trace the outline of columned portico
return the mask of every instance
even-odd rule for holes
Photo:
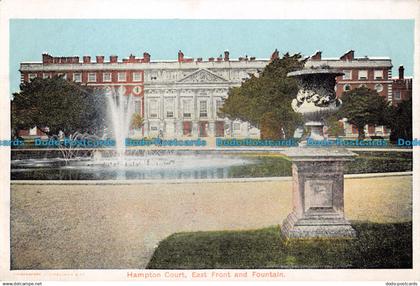
[[[183,78],[175,82],[162,83],[156,84],[147,84],[145,88],[145,120],[144,129],[147,129],[144,134],[149,137],[162,136],[165,138],[178,138],[189,137],[193,138],[204,137],[222,137],[229,136],[225,127],[225,123],[230,121],[222,115],[219,111],[228,95],[229,88],[240,84],[228,80],[206,69],[198,69],[188,74]],[[238,122],[240,128],[233,134],[238,137],[245,137],[249,136],[249,124],[245,122]]]
[[[209,137],[215,137],[215,122],[213,121],[209,121],[209,128],[208,133]]]

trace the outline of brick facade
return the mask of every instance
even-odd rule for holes
[[[337,77],[336,93],[339,98],[345,92],[363,86],[377,91],[379,95],[385,97],[389,102],[393,102],[393,91],[392,68],[391,59],[385,57],[381,58],[373,57],[365,57],[357,58],[354,51],[350,50],[345,53],[339,58],[322,58],[322,52],[318,51],[307,60],[306,67],[319,67],[323,65],[327,65],[342,71],[345,75]],[[378,136],[386,138],[391,132],[383,126],[365,126],[365,133],[367,137]],[[358,136],[358,132],[357,128],[347,123],[345,119],[342,121],[346,137],[353,138]]]
[[[251,127],[247,122],[232,121],[219,117],[218,110],[220,102],[224,100],[230,87],[238,86],[252,74],[258,73],[272,60],[279,57],[279,52],[276,48],[269,59],[258,59],[254,57],[242,56],[237,59],[231,59],[228,50],[216,57],[211,57],[206,60],[187,57],[179,50],[176,61],[151,61],[150,53],[144,52],[142,59],[132,55],[121,60],[115,55],[111,55],[108,60],[102,55],[96,56],[92,62],[92,56],[54,57],[48,54],[42,54],[42,63],[21,63],[20,69],[22,81],[27,81],[35,77],[49,77],[62,74],[66,79],[97,87],[115,87],[124,86],[126,95],[135,95],[136,110],[145,118],[142,136],[157,136],[161,134],[171,137],[193,136],[191,137],[206,136],[246,137],[259,136],[259,130]],[[394,101],[393,87],[398,87],[403,98],[406,97],[404,87],[409,84],[405,81],[392,80],[392,64],[390,58],[374,58],[370,57],[356,58],[354,51],[349,51],[338,58],[322,58],[322,52],[318,51],[313,55],[308,57],[305,66],[309,68],[327,65],[342,71],[346,74],[337,78],[336,92],[339,97],[346,91],[363,85],[376,91],[390,101]],[[366,127],[367,135],[388,135],[383,127]],[[348,137],[354,137],[355,131],[344,123]],[[184,112],[186,108],[191,108],[191,112]],[[184,103],[191,106],[184,107]]]
[[[393,104],[396,105],[402,101],[410,99],[412,96],[412,78],[405,78],[404,75],[404,67],[400,65],[399,70],[399,74],[398,78],[394,78],[393,81],[392,87],[393,93]]]
[[[357,58],[354,57],[354,51],[351,50],[342,55],[340,58],[321,58],[322,52],[318,51],[308,59],[307,66],[311,66],[318,67],[324,65],[328,65],[342,71],[346,74],[338,77],[336,91],[338,98],[346,91],[362,86],[376,90],[380,95],[386,97],[390,102],[392,99],[392,64],[389,58],[372,58],[367,57]]]

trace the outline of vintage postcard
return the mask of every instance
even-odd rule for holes
[[[54,281],[84,281],[161,282],[255,282],[330,281],[375,282],[379,285],[417,285],[420,281],[419,258],[419,125],[419,3],[415,1],[353,1],[338,3],[331,1],[150,1],[4,0],[0,2],[1,53],[0,198],[1,204],[0,279],[4,285],[53,285]]]

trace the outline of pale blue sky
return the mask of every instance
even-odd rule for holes
[[[357,57],[370,56],[389,56],[394,66],[392,74],[397,75],[398,66],[402,64],[406,67],[406,75],[413,75],[414,35],[414,20],[408,20],[118,20],[114,19],[98,20],[81,20],[53,19],[49,20],[29,19],[11,19],[10,24],[10,57],[11,91],[17,91],[20,82],[19,63],[23,61],[41,61],[41,52],[48,52],[54,56],[90,55],[94,58],[97,54],[107,57],[113,53],[124,59],[131,53],[141,57],[144,51],[150,52],[152,60],[176,60],[179,48],[189,57],[216,57],[228,48],[232,59],[246,54],[260,58],[268,58],[276,47],[281,53],[290,52],[299,52],[305,55],[311,55],[317,50],[323,51],[323,57],[338,57],[348,50],[354,49]]]

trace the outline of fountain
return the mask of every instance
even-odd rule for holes
[[[134,113],[134,103],[132,95],[126,96],[125,93],[125,88],[121,85],[117,90],[109,88],[106,93],[108,104],[110,119],[112,126],[116,145],[116,155],[115,159],[119,166],[126,166],[126,146],[125,141],[129,134],[131,119]]]
[[[12,173],[14,178],[24,179],[65,180],[121,180],[178,179],[225,178],[229,176],[228,170],[232,167],[255,163],[254,160],[230,154],[217,154],[185,150],[157,150],[146,148],[127,148],[125,140],[130,136],[131,120],[134,114],[134,97],[125,95],[124,87],[115,89],[110,87],[104,91],[107,101],[108,120],[110,132],[103,137],[106,142],[115,143],[92,148],[81,147],[77,145],[59,145],[56,151],[44,153],[49,156],[38,158],[19,158],[12,161]],[[79,140],[88,139],[94,141],[100,138],[94,135],[82,134],[77,132],[69,136],[68,140]],[[114,146],[109,149],[105,146]],[[55,138],[60,141],[59,137]]]
[[[336,82],[335,77],[343,73],[328,67],[316,69],[307,69],[289,73],[288,76],[297,78],[299,89],[296,99],[292,103],[292,108],[303,115],[306,127],[310,129],[309,135],[297,147],[288,149],[285,154],[292,160],[293,190],[293,211],[288,215],[281,228],[283,235],[288,238],[305,238],[324,237],[351,238],[356,236],[356,232],[345,218],[344,213],[344,163],[353,159],[355,154],[343,148],[333,147],[311,147],[307,145],[308,140],[324,140],[323,127],[323,118],[340,108],[342,102],[336,98],[334,87]]]
[[[116,168],[119,172],[119,179],[125,179],[125,170],[136,167],[145,167],[149,168],[159,166],[165,166],[172,165],[175,163],[174,159],[166,156],[149,156],[147,150],[144,151],[141,156],[131,154],[127,154],[126,139],[130,134],[130,126],[134,113],[134,104],[133,95],[126,96],[124,87],[121,86],[115,90],[111,88],[107,88],[105,94],[107,98],[109,121],[111,123],[113,136],[115,140],[115,152],[110,156],[103,157],[103,152],[99,151],[95,152],[94,159],[90,164],[92,166],[103,165],[101,166]]]

